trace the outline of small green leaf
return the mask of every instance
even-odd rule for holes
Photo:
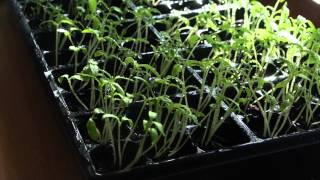
[[[102,118],[103,119],[107,119],[111,118],[114,119],[119,120],[119,117],[113,114],[109,114],[107,113],[103,115]]]
[[[67,74],[65,74],[63,75],[58,78],[58,82],[61,84],[64,79],[69,79],[69,75]]]
[[[201,69],[202,63],[202,62],[194,60],[188,60],[184,62],[187,64],[185,65],[192,67],[200,67]]]
[[[140,64],[139,67],[143,68],[148,72],[150,72],[157,77],[160,77],[160,75],[156,69],[152,66],[148,64]]]
[[[280,110],[281,112],[285,112],[286,108],[287,110],[289,106],[290,105],[288,101],[283,101],[280,105]]]
[[[101,50],[97,50],[94,54],[94,57],[103,57],[105,54],[105,52]]]
[[[122,14],[122,11],[119,7],[113,6],[110,8],[114,11],[120,13],[118,14]]]
[[[270,34],[266,29],[257,28],[256,30],[255,28],[256,37],[260,40],[264,41],[268,41],[272,36],[271,32]]]
[[[128,64],[133,64],[131,65],[135,66],[137,62],[133,59],[135,58],[130,57],[126,57],[125,59],[125,63]]]
[[[183,22],[186,26],[189,26],[190,22],[188,18],[182,16],[178,16],[179,20],[179,21]]]
[[[148,121],[147,120],[143,120],[143,125],[144,131],[147,131],[148,127]]]
[[[258,87],[256,88],[261,89],[262,89],[264,84],[265,84],[265,82],[264,78],[259,77],[258,80]]]
[[[157,143],[158,137],[158,133],[156,129],[152,128],[149,130],[149,132],[151,139],[153,145]]]
[[[71,32],[75,31],[79,31],[80,29],[76,27],[71,27],[70,30]]]
[[[69,32],[67,30],[62,28],[58,28],[56,31],[60,33],[64,33]]]
[[[88,63],[83,69],[84,72],[90,75],[98,75],[100,69],[97,62],[92,59],[91,58],[88,62]]]
[[[95,108],[94,111],[95,114],[104,114],[105,112],[100,108]]]
[[[124,122],[128,122],[130,127],[133,127],[133,121],[125,116],[121,118],[121,121]]]
[[[126,93],[126,96],[129,98],[133,99],[134,97],[134,95],[129,93]]]
[[[83,46],[75,46],[71,45],[70,47],[69,45],[69,50],[76,52],[79,52],[81,50],[87,49]]]
[[[58,22],[61,24],[63,24],[74,25],[74,21],[73,21],[70,19],[64,19]]]
[[[65,36],[69,36],[70,38],[71,34],[68,30],[62,28],[58,28],[57,31],[59,33],[61,33],[65,35]]]
[[[149,118],[152,120],[156,119],[158,114],[156,112],[150,111],[148,113]]]
[[[117,46],[119,46],[118,42],[113,38],[109,36],[104,36],[103,38],[104,40]]]
[[[250,101],[246,98],[239,98],[239,103],[246,104]]]
[[[97,0],[88,0],[88,3],[90,11],[92,14],[95,14],[97,9]]]
[[[184,67],[180,64],[175,64],[172,70],[172,76],[177,76],[182,72],[183,68]]]
[[[91,139],[95,141],[97,141],[101,138],[101,134],[92,118],[90,118],[86,125],[88,134]]]
[[[156,78],[154,79],[155,83],[162,84],[166,84],[167,86],[168,82],[164,79],[160,78]]]
[[[115,89],[116,87],[117,92],[119,92],[121,94],[125,94],[125,93],[122,87],[117,83],[114,83],[112,84]]]
[[[71,76],[70,80],[71,79],[74,80],[83,81],[84,80],[82,76],[79,74],[78,74]]]
[[[293,102],[294,100],[294,95],[292,94],[287,94],[287,97],[286,95],[285,100],[289,102]]]
[[[155,122],[155,120],[153,123],[160,133],[164,136],[165,136],[163,125],[159,122]]]
[[[299,77],[303,79],[311,81],[309,77],[307,77],[307,75],[301,73],[297,75]]]
[[[193,123],[196,123],[194,124],[199,125],[198,117],[196,115],[192,114],[189,115],[189,116]]]
[[[148,81],[143,78],[138,76],[135,76],[131,79],[135,80],[132,82],[136,81],[140,81],[146,84],[148,84]]]
[[[69,50],[76,52],[79,52],[80,50],[80,48],[75,46],[69,46]]]
[[[97,37],[99,37],[100,31],[99,31],[95,29],[89,28],[85,29],[81,32],[84,34],[93,34]]]
[[[190,45],[191,46],[195,46],[198,42],[200,38],[196,35],[191,35],[188,40],[188,41]]]
[[[85,13],[86,10],[83,8],[85,7],[79,6],[76,7],[77,11],[78,11],[82,13]]]
[[[283,42],[288,42],[296,44],[299,44],[300,42],[297,38],[288,31],[282,30],[284,31],[279,31],[277,34],[280,40],[285,41]]]
[[[133,99],[129,97],[123,96],[122,99],[123,102],[127,105],[131,103],[132,103]]]

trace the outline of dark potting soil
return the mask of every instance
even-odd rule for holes
[[[122,44],[123,47],[125,48],[132,49],[137,53],[142,53],[149,52],[153,51],[153,46],[158,46],[159,44],[159,40],[157,36],[152,32],[154,31],[149,30],[148,36],[142,38],[146,38],[141,42],[138,42],[138,40],[134,39],[131,40]],[[138,47],[141,46],[141,48]]]
[[[106,173],[112,171],[114,171],[120,169],[118,163],[114,161],[117,156],[115,155],[113,150],[112,145],[100,145],[90,151],[90,156],[93,161],[92,161],[95,168],[98,173]],[[138,150],[139,146],[139,142],[131,141],[127,141],[127,143],[126,147],[124,151],[124,154],[122,162],[122,168],[131,163],[135,157],[135,155]],[[146,165],[148,161],[150,161],[147,157],[143,156],[142,156],[136,164],[136,166],[141,166]]]
[[[207,127],[197,127],[191,135],[191,138],[194,143],[203,150],[206,151],[211,151],[221,149],[223,149],[237,145],[246,143],[250,142],[250,139],[244,131],[244,130],[239,127],[234,121],[233,119],[229,118],[224,121],[224,122],[219,128],[211,140],[209,144],[203,144],[202,142],[202,138],[204,135]]]
[[[318,105],[317,107],[317,104],[313,102],[307,102],[305,99],[305,98],[300,97],[293,105],[292,110],[291,108],[289,116],[292,120],[296,120],[293,124],[299,129],[303,130],[307,130],[314,129],[320,127],[320,123],[319,125],[320,119],[320,109]],[[301,113],[303,113],[302,114],[299,119],[297,119],[296,121],[297,114]],[[310,110],[311,109],[306,109],[306,104],[308,107],[309,105],[312,110],[312,116]],[[307,122],[307,118],[310,118],[310,122]]]
[[[265,135],[263,134],[264,130],[264,123],[262,115],[258,108],[259,107],[252,106],[248,106],[246,110],[245,110],[247,121],[246,123],[251,130],[259,137],[262,138],[270,138],[268,137],[269,135],[267,134]],[[297,129],[287,120],[283,120],[283,117],[280,118],[282,119],[278,122],[280,123],[279,126],[279,128],[283,122],[284,124],[284,125],[282,129],[280,131],[276,130],[276,132],[280,132],[275,136],[279,136],[292,133],[295,132],[297,132]],[[280,117],[280,114],[276,112],[274,112],[269,122],[268,121],[271,133],[276,125],[278,117]]]
[[[36,4],[38,3],[32,2],[24,2],[23,4],[23,8],[24,14],[25,14],[27,18],[33,18],[35,14],[36,15],[38,16],[40,21],[43,21],[46,20],[41,18],[46,16],[44,15],[49,15],[46,13],[45,12],[43,7],[36,9],[35,7],[39,6]]]
[[[113,149],[111,145],[100,145],[90,151],[90,156],[92,160],[93,165],[96,171],[100,173],[105,173],[111,170],[116,170],[116,168],[113,162],[114,162],[115,155]]]
[[[68,83],[65,79],[60,83],[58,80],[61,76],[66,74],[70,76],[74,75],[74,74],[78,73],[83,69],[84,65],[85,64],[82,64],[77,67],[77,71],[75,73],[75,66],[64,66],[60,68],[53,70],[52,73],[55,83],[56,81],[57,86],[65,90],[66,91],[70,91],[70,87]],[[76,81],[73,85],[75,86],[73,88],[76,90],[80,88],[81,87],[81,83],[77,82]]]
[[[157,150],[158,150],[164,146],[164,137],[160,138],[157,144],[157,148],[153,148],[145,155],[155,163],[160,162],[169,161],[174,159],[179,158],[190,155],[197,154],[198,152],[198,148],[194,143],[186,131],[182,136],[183,136],[182,143],[180,148],[179,151],[175,152],[169,151],[169,149],[161,154],[160,156],[156,156],[156,154]],[[173,141],[171,145],[171,146],[166,145],[167,149],[169,147],[172,149],[177,148],[176,145],[177,145],[180,134],[178,134],[178,135]],[[145,144],[145,149],[146,149],[151,145],[151,141],[150,137],[147,137],[147,140]]]
[[[44,53],[44,56],[47,63],[49,67],[54,67],[56,68],[60,66],[62,67],[66,65],[74,65],[75,61],[75,55],[73,51],[67,50],[63,50],[58,52],[58,64],[56,64],[56,55],[55,51],[48,51]],[[84,54],[83,52],[79,52],[77,56],[78,56],[78,63],[79,63],[83,60],[84,56]]]
[[[50,51],[56,50],[55,49],[55,43],[52,42],[55,42],[56,36],[55,32],[40,32],[34,35],[37,42],[41,50]],[[69,46],[64,47],[66,48]]]
[[[165,77],[166,75],[170,75],[172,71],[174,65],[176,64],[175,59],[164,59],[163,54],[162,56],[161,52],[153,52],[151,53],[145,53],[138,56],[137,60],[139,64],[148,64],[154,67],[161,75]],[[165,73],[163,69],[164,68],[161,68],[165,63],[170,64],[166,71]],[[165,62],[166,61],[168,62]]]
[[[201,94],[198,93],[200,92],[196,92],[192,91],[194,92],[189,92],[187,95],[187,102],[183,101],[182,103],[187,105],[191,108],[196,109],[198,109],[198,105],[201,98]],[[201,103],[205,98],[209,98],[208,104],[205,108],[201,110],[199,109],[203,114],[208,114],[210,112],[211,108],[209,106],[210,104],[214,104],[216,102],[214,98],[209,94],[207,93],[203,93]]]
[[[29,19],[28,23],[31,29],[39,29],[39,27],[42,21],[41,19],[34,17],[36,18],[33,18]]]
[[[88,110],[82,105],[81,104],[75,97],[71,92],[66,92],[63,94],[63,98],[64,98],[69,111],[72,112],[85,112],[90,111],[93,109],[88,109]],[[78,93],[77,94],[77,95],[82,101],[86,106],[86,107],[90,108],[90,92],[86,91]]]

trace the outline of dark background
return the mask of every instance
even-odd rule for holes
[[[34,60],[32,60],[31,53],[24,41],[15,19],[10,13],[5,0],[0,0],[0,180],[62,180],[66,179],[71,180],[75,179],[79,180],[83,179],[77,158],[67,140],[59,121],[61,118],[52,99],[48,96],[48,92],[41,78]],[[301,14],[311,20],[319,26],[320,9],[320,5],[317,5],[310,0],[288,0],[290,9],[292,10],[292,17]],[[271,161],[265,166],[269,166],[271,174],[273,169],[278,169],[272,162],[272,158],[282,158],[282,155],[277,155],[250,161],[253,163],[262,164],[267,160]],[[305,166],[302,163],[300,170],[301,179],[304,172]],[[265,3],[271,4],[275,0],[264,0]],[[238,170],[240,174],[244,174],[249,173]],[[308,168],[310,171],[317,170]],[[208,178],[213,179],[214,175]],[[297,159],[295,156],[291,159]]]

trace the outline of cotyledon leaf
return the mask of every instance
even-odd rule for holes
[[[101,134],[98,128],[97,128],[95,123],[92,118],[90,118],[86,125],[88,134],[91,139],[95,141],[97,141],[101,138]]]

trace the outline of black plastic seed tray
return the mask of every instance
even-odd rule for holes
[[[177,157],[157,162],[147,159],[145,163],[134,167],[127,171],[112,171],[105,169],[105,161],[108,161],[108,148],[90,141],[85,131],[85,123],[90,115],[90,112],[83,109],[74,98],[66,86],[62,85],[57,82],[58,77],[66,73],[72,73],[74,65],[70,64],[59,64],[59,66],[54,65],[54,56],[51,48],[52,34],[35,30],[34,21],[28,19],[23,12],[21,4],[25,1],[12,0],[10,3],[19,23],[25,38],[34,55],[36,63],[39,67],[42,76],[44,77],[50,93],[55,99],[57,104],[65,118],[62,120],[62,124],[71,140],[80,159],[86,175],[91,179],[163,179],[175,177],[188,177],[189,175],[203,173],[204,177],[216,176],[218,178],[229,177],[229,169],[242,169],[241,165],[245,164],[253,159],[267,157],[272,159],[277,154],[281,154],[285,161],[298,154],[297,150],[304,152],[311,152],[309,151],[304,151],[306,146],[314,145],[316,148],[320,141],[320,132],[318,129],[310,130],[297,130],[289,134],[270,139],[261,139],[253,125],[247,125],[243,120],[242,116],[233,113],[231,120],[229,118],[219,130],[215,139],[216,143],[222,145],[209,149],[205,149],[198,146],[194,146],[197,138],[190,138],[193,144],[192,151]],[[162,14],[156,17],[160,19],[169,17],[172,9],[182,10],[185,16],[191,16],[205,10],[203,6],[209,2],[203,0],[200,4],[190,0],[184,2],[174,1],[170,2],[171,9],[161,4],[157,7]],[[154,45],[161,41],[162,35],[158,32],[165,30],[163,26],[151,26],[151,33],[150,37]],[[189,68],[187,76],[192,84],[197,84],[201,83],[200,72],[195,69]],[[208,53],[212,47],[209,47],[204,44],[199,46],[194,53],[195,59],[203,59]],[[141,62],[145,58],[152,56],[151,48],[147,49],[141,56]],[[70,53],[61,51],[61,57],[69,57]],[[196,94],[190,93],[190,102],[195,99]],[[236,172],[235,176],[240,176],[249,172]],[[175,91],[171,98],[173,99],[178,95]],[[221,6],[220,8],[222,12],[227,7]],[[131,4],[132,8],[137,8],[135,4]],[[137,102],[133,109],[139,106]],[[81,95],[86,96],[85,90]],[[253,170],[259,169],[256,166]]]

